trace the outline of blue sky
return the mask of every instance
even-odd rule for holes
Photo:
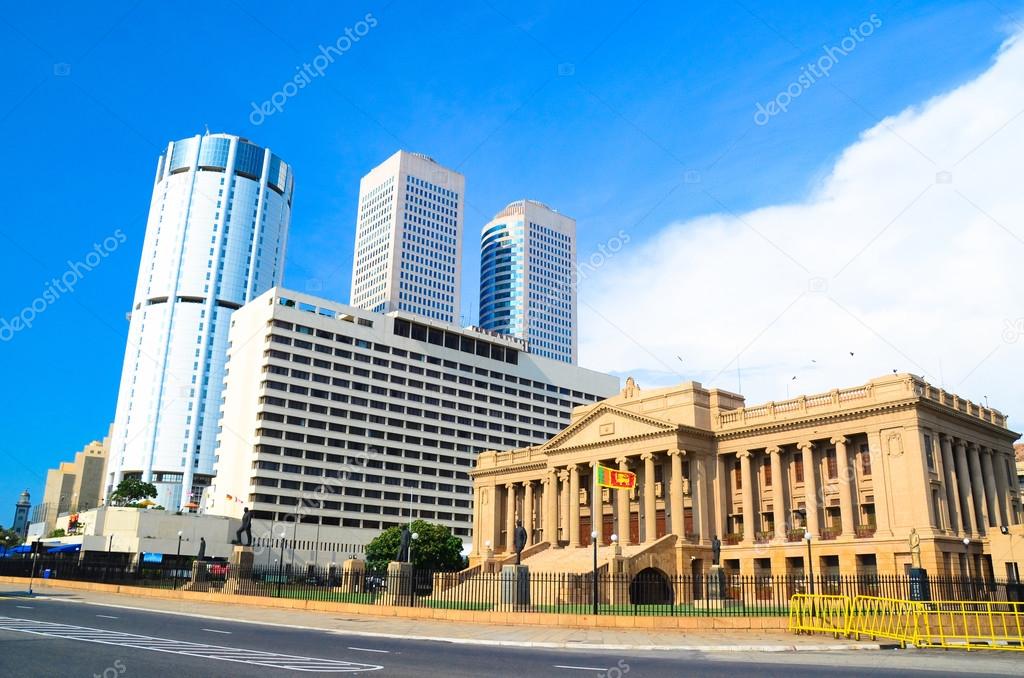
[[[475,320],[478,228],[508,201],[527,197],[541,200],[576,218],[582,253],[626,227],[638,240],[672,223],[713,212],[741,212],[767,204],[801,199],[844,150],[878,121],[974,78],[989,66],[1000,45],[1024,20],[1018,2],[723,2],[714,3],[473,3],[473,7],[438,11],[421,2],[324,3],[283,10],[281,3],[129,3],[20,5],[0,16],[0,159],[4,204],[0,233],[5,282],[0,317],[11,318],[43,293],[49,281],[119,228],[127,241],[24,329],[0,344],[5,430],[0,446],[0,524],[7,524],[18,492],[27,486],[39,501],[47,469],[104,433],[113,416],[127,325],[156,159],[168,141],[209,130],[236,133],[272,148],[296,169],[296,189],[285,285],[347,301],[359,176],[400,147],[426,153],[467,175],[464,312],[467,323]],[[882,24],[847,57],[766,126],[751,124],[757,105],[775,99],[827,45],[835,45],[874,13]],[[371,13],[376,25],[273,115],[254,126],[249,112],[282,88],[294,72]]]

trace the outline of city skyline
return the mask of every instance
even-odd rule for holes
[[[515,22],[484,10],[471,10],[466,20],[484,28],[482,43],[513,36],[533,40],[538,49],[524,61],[503,57],[475,42],[439,49],[420,65],[382,54],[422,24],[440,30],[432,18],[373,6],[373,22],[340,10],[320,31],[304,32],[287,20],[272,35],[251,17],[241,30],[271,41],[273,69],[223,89],[215,74],[165,75],[172,106],[157,105],[142,88],[123,87],[137,102],[104,88],[95,78],[94,67],[117,62],[126,48],[144,56],[144,65],[125,67],[127,82],[167,70],[162,61],[138,45],[148,26],[169,20],[160,14],[128,13],[123,27],[116,13],[80,18],[80,37],[42,31],[46,16],[15,17],[6,29],[15,62],[29,66],[13,78],[4,143],[21,162],[4,177],[25,196],[4,231],[12,283],[2,317],[10,322],[43,291],[48,302],[25,330],[5,328],[0,360],[21,390],[6,409],[28,425],[2,449],[11,471],[0,484],[0,495],[14,499],[26,486],[40,498],[45,468],[103,433],[112,418],[132,284],[137,272],[153,158],[166,142],[210,129],[243,135],[274,149],[296,166],[300,184],[287,287],[345,301],[360,177],[399,147],[422,151],[467,176],[469,185],[462,291],[466,325],[475,320],[475,233],[514,196],[533,197],[579,218],[582,285],[600,293],[663,270],[638,266],[637,253],[655,252],[668,224],[686,223],[686,233],[701,233],[703,215],[728,215],[758,227],[747,215],[760,208],[803,199],[863,135],[886,136],[886,118],[968,85],[979,94],[1013,22],[983,3],[888,6],[866,3],[841,9],[810,8],[799,23],[783,7],[758,19],[738,9],[722,18],[708,9],[690,17],[697,27],[723,19],[752,53],[716,67],[704,58],[695,63],[704,78],[683,68],[688,56],[717,54],[709,44],[693,45],[655,8],[634,15],[605,6],[582,20],[578,37],[554,50],[556,32],[570,18],[555,11],[528,7]],[[972,302],[984,305],[985,346],[967,351],[958,339],[945,354],[920,357],[921,341],[861,313],[860,300],[843,304],[869,326],[840,349],[831,342],[818,353],[759,342],[768,318],[740,319],[759,303],[734,305],[735,323],[696,319],[691,341],[655,343],[589,295],[581,300],[584,333],[609,343],[582,345],[581,364],[619,374],[635,373],[644,385],[691,378],[744,393],[752,403],[815,390],[822,383],[853,383],[893,369],[928,372],[931,379],[980,402],[987,398],[1014,419],[1021,406],[1010,377],[1020,362],[1019,341],[988,342],[989,334],[1018,338],[1024,333],[1011,300],[1020,283],[984,276],[985,286],[1003,290],[997,297],[975,291]],[[826,81],[803,79],[812,89],[754,120],[813,61],[877,12],[881,22],[835,65]],[[382,107],[372,87],[350,96],[349,80],[366,85],[356,71],[368,64],[381,65],[384,76],[404,83],[435,71],[438,85]],[[640,74],[657,93],[632,104],[630,81],[639,74],[601,49],[611,23],[622,23],[621,49],[633,52],[637,63],[663,58],[663,77]],[[295,95],[280,83],[293,76],[279,64],[310,62],[351,25],[359,38]],[[67,171],[52,158],[70,157],[70,148],[96,138],[113,138],[102,176]],[[960,119],[982,139],[998,131],[1006,154],[1014,149],[1020,128],[966,111]],[[969,167],[951,170],[951,181],[985,213],[1016,231],[1005,206],[961,183]],[[911,193],[895,208],[871,213],[851,256],[915,198]],[[637,38],[638,24],[668,33],[656,42],[679,45],[679,54],[647,50]],[[927,57],[902,49],[910,38],[946,34],[947,44]],[[71,100],[79,112],[53,135],[25,133],[52,122]],[[454,111],[451,107],[482,79],[508,82]],[[726,344],[733,355],[744,354],[735,364],[701,352],[694,343]],[[960,297],[946,300],[951,327],[974,317]],[[485,57],[455,80],[447,71],[469,49]],[[985,258],[967,248],[955,252],[975,279]],[[541,141],[535,162],[516,165],[526,141]],[[345,119],[312,111],[329,102],[346,107]],[[112,249],[101,245],[119,229],[125,239]],[[265,101],[276,102],[261,119],[250,112]],[[1002,50],[1004,69],[1018,50],[1013,44]],[[119,185],[116,200],[99,188],[110,181]],[[556,127],[546,120],[551,105],[563,116]],[[685,102],[688,116],[680,125],[674,112]],[[115,39],[93,49],[112,25]],[[73,281],[51,290],[43,280]],[[865,71],[873,74],[870,86],[857,84]],[[756,153],[766,153],[772,162],[753,163]],[[878,64],[889,59],[894,65],[879,74]],[[55,398],[52,383],[68,384]],[[783,257],[762,241],[765,254]],[[624,252],[620,232],[631,238]]]

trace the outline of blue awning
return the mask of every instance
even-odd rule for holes
[[[23,544],[9,550],[9,553],[16,554],[20,554],[31,553],[31,546],[27,544]]]
[[[81,548],[81,544],[66,544],[52,548],[48,549],[48,553],[67,553],[80,552]]]

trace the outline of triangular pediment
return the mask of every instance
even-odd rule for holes
[[[678,431],[678,426],[671,422],[657,419],[607,404],[601,404],[581,419],[575,422],[544,444],[544,450],[552,450],[569,447],[576,447],[636,438]]]

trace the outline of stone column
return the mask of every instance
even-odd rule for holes
[[[568,467],[569,475],[569,510],[567,519],[569,522],[568,534],[569,546],[575,548],[580,546],[580,505],[579,498],[580,494],[579,479],[579,470],[577,465],[573,464]]]
[[[598,545],[603,545],[603,526],[604,504],[602,496],[602,487],[598,485],[597,477],[598,469],[602,462],[599,461],[590,462],[591,472],[591,510],[592,514],[591,523],[591,530],[598,536],[594,539]]]
[[[980,448],[982,469],[984,481],[987,511],[988,509],[988,525],[995,528],[1000,520],[998,506],[998,497],[996,491],[996,481],[992,458],[992,449],[985,447]]]
[[[976,522],[979,533],[983,533],[987,531],[986,529],[988,521],[986,512],[982,473],[981,469],[978,446],[974,443],[968,443],[968,459],[974,504]]]
[[[554,469],[548,469],[543,480],[543,536],[544,540],[550,543],[552,547],[557,547],[558,543],[557,536],[557,477]]]
[[[616,529],[619,539],[619,543],[624,545],[631,543],[630,534],[630,498],[628,489],[620,489],[615,490],[616,496]],[[625,456],[616,459],[619,470],[629,472],[628,460]]]
[[[972,533],[977,531],[976,522],[974,516],[973,500],[971,491],[966,454],[966,446],[963,440],[957,438],[954,444],[955,450],[956,471],[963,528],[965,532]]]
[[[737,453],[741,463],[741,468],[743,507],[743,544],[753,544],[756,530],[755,523],[755,515],[753,503],[753,479],[751,467],[751,452],[748,450]]]
[[[819,523],[817,470],[813,443],[806,441],[798,444],[802,452],[802,459],[804,474],[804,483],[806,518],[806,528],[816,538],[820,538],[820,527]]]
[[[770,456],[772,480],[773,514],[775,526],[774,533],[775,541],[785,541],[786,537],[785,533],[786,527],[785,484],[782,472],[782,450],[778,447],[770,447],[767,451]]]
[[[839,487],[842,533],[852,539],[855,535],[855,522],[856,508],[854,504],[851,483],[852,481],[847,447],[849,439],[841,436],[832,438],[830,442],[836,447],[837,469]]]
[[[956,488],[954,484],[954,475],[952,445],[949,437],[945,434],[939,435],[943,469],[943,476],[949,520],[949,529],[955,532],[959,529],[959,515]]]
[[[646,542],[653,542],[656,538],[656,508],[655,485],[655,465],[653,452],[645,452],[640,456],[644,463],[644,478],[643,495],[644,517],[644,536]]]
[[[534,530],[534,489],[532,480],[528,480],[524,482],[523,525],[527,533],[527,546],[534,544],[533,536]]]
[[[516,483],[506,483],[506,539],[505,544],[506,548],[506,552],[514,552],[515,509],[516,499]]]
[[[723,457],[716,454],[714,457],[716,476],[716,481],[715,485],[717,492],[715,518],[716,534],[719,538],[723,537],[727,530],[727,519],[729,506],[731,499],[731,489],[728,471],[724,460],[730,458],[727,456]]]
[[[572,505],[570,498],[571,493],[569,485],[569,471],[566,469],[561,469],[558,474],[561,500],[560,521],[560,539],[569,539],[571,524],[570,514]]]
[[[1008,507],[1010,500],[1010,490],[1007,475],[1006,456],[997,450],[993,450],[994,458],[993,463],[995,467],[997,493],[1000,521],[1000,525],[1010,525],[1010,510]]]
[[[691,462],[691,498],[695,527],[700,543],[708,543],[710,539],[710,528],[709,521],[710,509],[707,492],[707,481],[704,456],[695,454]]]
[[[668,452],[671,462],[670,500],[671,518],[671,531],[676,535],[681,542],[685,535],[683,500],[683,481],[682,458],[685,452],[681,450],[671,450]]]

